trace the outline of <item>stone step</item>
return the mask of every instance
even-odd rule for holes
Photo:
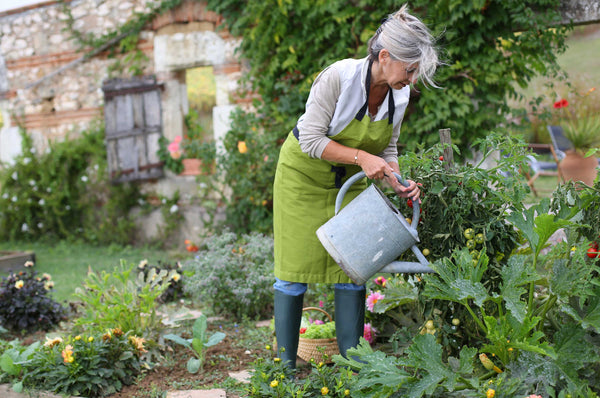
[[[213,389],[209,390],[184,390],[171,392],[167,393],[166,398],[226,398],[226,391],[222,389]]]

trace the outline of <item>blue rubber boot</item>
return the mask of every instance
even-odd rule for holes
[[[296,361],[298,346],[303,303],[303,294],[298,296],[293,296],[285,294],[275,289],[274,304],[275,328],[279,358],[292,369],[296,369]]]
[[[346,353],[348,349],[358,346],[360,337],[363,337],[364,331],[365,303],[365,290],[355,290],[335,289],[335,316],[336,334],[338,346],[340,353],[343,357],[347,358]]]

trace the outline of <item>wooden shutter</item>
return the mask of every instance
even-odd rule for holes
[[[163,176],[162,164],[158,157],[159,139],[162,135],[162,124],[160,91],[162,86],[156,83],[154,76],[128,79],[111,79],[103,82],[106,143],[109,175],[113,182],[119,182],[155,179]]]

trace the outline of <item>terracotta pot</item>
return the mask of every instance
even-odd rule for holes
[[[205,175],[211,173],[213,169],[213,164],[209,167],[203,163],[202,159],[183,159],[182,162],[184,169],[180,174],[181,176],[200,175]]]
[[[596,178],[598,162],[597,158],[593,156],[586,157],[574,151],[567,151],[565,156],[560,163],[561,170],[565,180],[581,181],[587,185],[591,186]]]

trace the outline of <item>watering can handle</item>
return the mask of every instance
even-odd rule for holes
[[[340,189],[336,198],[335,207],[335,214],[337,214],[341,208],[344,196],[350,187],[352,185],[357,181],[365,177],[366,175],[364,171],[360,171],[349,178],[343,185]],[[420,215],[420,205],[418,201],[413,201],[413,215],[412,220],[411,227],[416,229],[419,221]],[[393,174],[395,175],[399,183],[406,187],[409,185],[400,175],[394,172]]]

